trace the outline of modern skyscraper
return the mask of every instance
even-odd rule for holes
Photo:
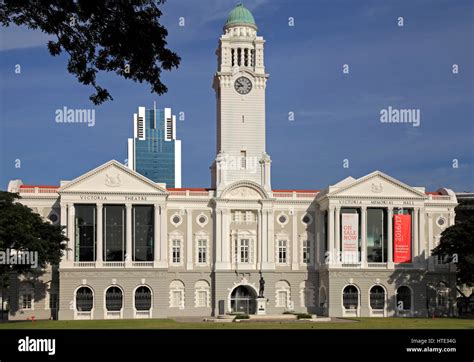
[[[128,167],[155,182],[160,183],[166,183],[166,187],[181,188],[181,141],[176,139],[176,117],[172,115],[171,108],[156,109],[156,105],[153,109],[147,109],[144,107],[138,107],[138,113],[134,113],[134,137],[128,139]]]

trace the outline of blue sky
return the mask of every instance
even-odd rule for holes
[[[265,64],[270,77],[267,86],[267,151],[272,157],[272,185],[274,189],[321,189],[348,176],[359,177],[377,169],[413,186],[426,186],[427,190],[449,187],[459,191],[474,190],[474,82],[473,65],[474,3],[470,0],[317,0],[247,0],[243,4],[252,11],[262,36],[266,39]],[[174,113],[185,112],[185,120],[177,123],[178,138],[182,140],[183,187],[208,187],[210,183],[209,167],[215,156],[215,97],[211,85],[216,68],[215,50],[228,13],[236,4],[236,0],[169,0],[164,7],[163,22],[169,30],[168,45],[181,56],[182,62],[178,70],[165,73],[163,78],[170,91],[164,97],[151,94],[148,86],[127,81],[111,74],[102,75],[99,80],[112,94],[114,101],[94,107],[88,99],[93,90],[80,84],[66,70],[66,56],[51,57],[46,49],[47,35],[17,27],[1,29],[0,56],[0,188],[5,189],[9,180],[20,178],[24,183],[58,185],[60,180],[69,180],[111,159],[125,162],[127,137],[132,135],[132,117],[138,106],[172,107]],[[385,124],[380,122],[380,110],[389,106],[421,110],[421,127],[404,124]],[[63,107],[96,109],[96,123],[93,128],[82,124],[60,124],[55,122],[55,110]],[[350,64],[350,74],[342,74],[342,64]],[[404,17],[405,27],[397,27],[398,16]],[[459,64],[459,74],[452,74],[452,64]],[[295,27],[288,27],[288,17],[295,18]],[[295,112],[295,121],[288,121],[288,112]],[[178,26],[179,17],[185,17],[185,27]],[[16,63],[22,66],[21,74],[14,73]],[[15,159],[21,159],[21,168],[15,168]],[[343,168],[343,159],[349,159],[349,168]],[[453,169],[453,159],[458,159],[459,167]]]

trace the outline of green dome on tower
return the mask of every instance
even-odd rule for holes
[[[253,16],[251,12],[246,8],[244,6],[242,3],[239,3],[229,14],[226,22],[225,27],[235,25],[250,25],[256,28],[256,24]]]

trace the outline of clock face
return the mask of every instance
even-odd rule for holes
[[[240,77],[238,78],[237,78],[234,85],[235,89],[238,93],[243,95],[247,94],[251,91],[252,87],[252,83],[251,82],[248,78],[244,77]]]

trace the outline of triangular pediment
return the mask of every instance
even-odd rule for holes
[[[379,171],[376,171],[372,173],[348,183],[343,183],[345,185],[329,193],[328,196],[345,196],[362,197],[366,196],[373,197],[394,197],[405,198],[403,197],[412,198],[426,198],[426,195],[422,192],[399,181]]]
[[[114,159],[104,164],[63,185],[59,190],[60,193],[72,192],[121,193],[159,193],[163,194],[167,193],[165,188],[123,165]]]

